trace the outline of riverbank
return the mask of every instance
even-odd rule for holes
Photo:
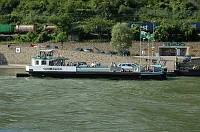
[[[0,69],[25,69],[25,66],[27,65],[14,64],[9,64],[7,65],[0,65]]]
[[[139,61],[140,60],[136,57],[132,56],[125,56],[111,55],[107,53],[112,50],[109,45],[108,43],[67,43],[62,46],[61,44],[42,44],[39,46],[49,45],[54,46],[58,46],[57,50],[56,48],[54,54],[57,55],[65,57],[69,59],[69,62],[74,62],[83,61],[89,64],[95,61],[101,62],[100,63],[104,66],[109,66],[111,62],[119,63],[126,62],[131,62],[138,63]],[[0,53],[0,65],[5,65],[0,67],[5,68],[9,67],[7,68],[17,67],[21,68],[21,65],[27,65],[31,63],[31,59],[36,55],[37,48],[30,47],[32,46],[28,44],[14,44],[9,46],[5,45],[0,45],[1,50]],[[76,48],[80,48],[84,49],[88,48],[93,49],[93,52],[91,53],[80,51],[75,50]],[[106,53],[100,53],[96,52],[99,51],[96,49],[100,49]]]
[[[67,42],[62,45],[61,43],[44,43],[39,45],[42,46],[47,46],[53,47],[57,46],[59,48],[55,50],[55,55],[57,55],[62,56],[68,58],[70,62],[74,62],[81,61],[87,62],[89,64],[95,61],[97,61],[101,63],[101,64],[105,66],[109,66],[111,62],[115,62],[116,64],[121,63],[129,62],[132,63],[139,63],[140,61],[139,56],[136,56],[139,54],[140,50],[140,46],[139,42],[133,42],[132,47],[128,49],[130,51],[131,55],[132,56],[124,56],[112,55],[108,54],[110,50],[111,51],[114,51],[108,42],[100,42],[102,43],[94,42],[86,42],[82,43],[78,42]],[[25,65],[29,65],[31,62],[32,56],[33,58],[36,54],[37,48],[33,48],[30,44],[9,44],[9,46],[6,44],[2,44],[0,47],[1,51],[0,52],[0,68],[24,68]],[[162,60],[166,61],[166,65],[169,71],[174,70],[175,66],[175,56],[161,56]],[[193,42],[191,43],[186,43],[187,46],[192,47],[190,51],[190,53],[195,55],[196,57],[200,55],[200,46],[199,48],[200,43],[198,42]],[[154,45],[154,53],[158,53],[159,52],[158,47],[162,45],[164,43],[159,42],[155,42]],[[77,48],[88,49],[93,49],[94,53],[88,53],[81,51],[74,50]],[[142,63],[146,63],[147,56],[143,56],[141,60],[142,60]],[[146,44],[142,44],[142,49],[146,49],[144,48],[148,46]],[[182,60],[183,57],[178,57],[179,60]],[[104,51],[104,53],[99,53],[99,51]],[[197,50],[191,50],[193,49],[199,49]],[[152,56],[151,53],[150,56]]]

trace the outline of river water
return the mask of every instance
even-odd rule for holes
[[[119,80],[97,79],[65,79],[43,78],[34,78],[30,77],[24,78],[16,78],[15,74],[20,72],[20,69],[0,69],[0,131],[7,132],[13,131],[14,132],[111,132],[156,131],[171,131],[175,132],[188,131],[200,131],[200,77],[174,77],[164,81],[148,80]]]

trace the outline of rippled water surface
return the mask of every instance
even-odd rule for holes
[[[30,77],[26,78],[16,78],[15,75],[20,70],[12,69],[0,69],[0,131],[20,131],[37,132],[62,132],[84,132],[113,132],[151,131],[200,131],[200,77],[177,77],[162,81],[155,81],[151,80],[147,81],[143,81],[96,79],[64,79],[42,78],[34,78]]]

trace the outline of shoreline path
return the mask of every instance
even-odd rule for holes
[[[0,69],[25,69],[25,66],[27,65],[15,64],[9,64],[7,65],[0,65]]]

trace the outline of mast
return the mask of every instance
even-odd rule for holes
[[[141,37],[142,39],[141,34],[141,26],[140,29],[140,66],[141,64]]]
[[[154,44],[155,38],[152,43],[152,49],[151,47],[152,53],[152,58],[154,55]],[[155,24],[154,26],[155,21],[153,21],[153,32],[152,36],[154,39],[154,32]]]
[[[150,43],[148,38],[148,67],[150,64]]]

